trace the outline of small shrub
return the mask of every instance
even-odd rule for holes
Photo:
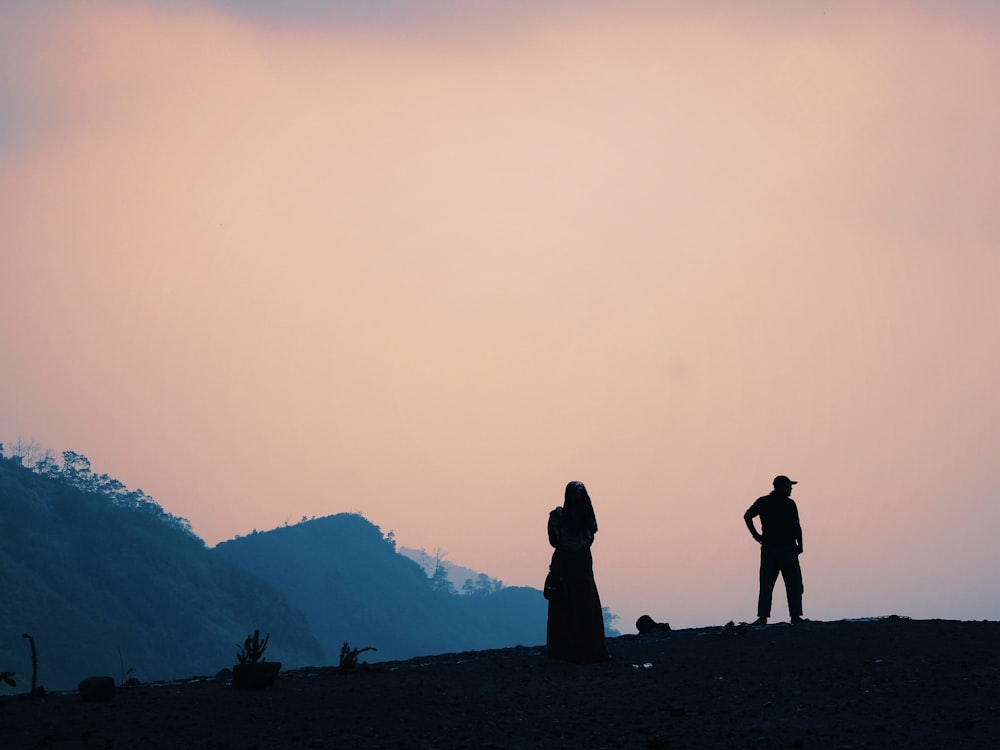
[[[40,698],[45,697],[45,688],[37,684],[37,674],[38,670],[36,645],[34,637],[27,633],[23,633],[22,637],[28,640],[30,645],[32,664],[32,669],[31,688],[30,695]]]
[[[341,670],[348,671],[354,670],[358,665],[358,656],[365,651],[376,651],[376,647],[352,648],[345,640],[340,651],[340,658],[339,665]]]
[[[136,676],[137,669],[131,666],[126,669],[124,660],[120,647],[119,652],[121,672],[121,687],[133,687],[138,685],[141,683]]]
[[[237,644],[240,650],[237,654],[237,658],[240,664],[252,664],[263,660],[263,655],[269,639],[269,633],[261,640],[259,636],[259,630],[255,630],[252,636],[248,635],[242,647]]]

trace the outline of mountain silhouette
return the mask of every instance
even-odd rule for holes
[[[277,587],[305,614],[311,630],[328,656],[337,654],[345,640],[353,647],[374,647],[378,651],[366,654],[370,661],[404,659],[420,655],[521,645],[536,645],[545,641],[546,606],[539,590],[526,587],[506,587],[476,595],[459,596],[434,587],[421,565],[396,550],[393,540],[383,535],[379,527],[356,513],[341,513],[222,542],[215,550],[228,561],[241,565]]]
[[[107,475],[94,475],[85,456],[67,450],[61,464],[47,451],[44,460],[28,467],[19,455],[4,459],[0,452],[0,671],[15,671],[19,687],[31,685],[31,651],[22,634],[32,635],[38,650],[38,683],[50,690],[69,689],[89,675],[133,676],[142,681],[179,679],[213,674],[234,664],[238,647],[254,629],[271,635],[265,657],[288,668],[337,664],[342,644],[378,650],[364,653],[367,661],[395,660],[444,653],[540,644],[545,638],[546,605],[539,589],[505,586],[481,573],[458,593],[446,576],[429,576],[418,563],[397,551],[393,538],[359,514],[342,513],[229,540],[209,549],[191,530],[186,520],[170,515],[141,491],[131,491]]]
[[[88,675],[112,675],[119,681],[131,668],[140,680],[170,679],[210,674],[235,663],[237,647],[254,628],[273,634],[265,657],[291,666],[317,663],[325,657],[302,615],[277,588],[220,556],[178,525],[163,522],[164,514],[116,505],[100,494],[82,491],[61,480],[39,475],[9,459],[0,460],[0,652],[0,671],[15,671],[19,687],[31,684],[31,649],[22,634],[34,637],[38,653],[38,683],[50,690],[71,688]]]

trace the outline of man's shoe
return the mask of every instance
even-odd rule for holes
[[[807,621],[803,617],[799,616],[795,616],[790,619],[791,624],[799,624]]]
[[[759,617],[750,625],[755,626],[761,626],[767,624],[767,617]]]

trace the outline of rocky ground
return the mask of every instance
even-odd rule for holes
[[[867,621],[807,622],[800,625],[776,624],[758,628],[724,627],[624,636],[608,641],[613,660],[595,665],[547,661],[540,646],[462,653],[362,666],[351,674],[332,667],[282,672],[273,688],[260,692],[237,691],[220,678],[137,686],[121,690],[109,702],[85,703],[74,693],[48,695],[43,701],[16,695],[0,698],[0,748],[18,749],[311,748],[1000,748],[1000,622],[917,621],[893,617]]]

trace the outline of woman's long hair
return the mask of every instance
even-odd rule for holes
[[[589,494],[584,484],[578,481],[571,481],[566,485],[563,509],[563,516],[568,527],[576,532],[585,531],[596,533],[598,529],[595,515]]]

